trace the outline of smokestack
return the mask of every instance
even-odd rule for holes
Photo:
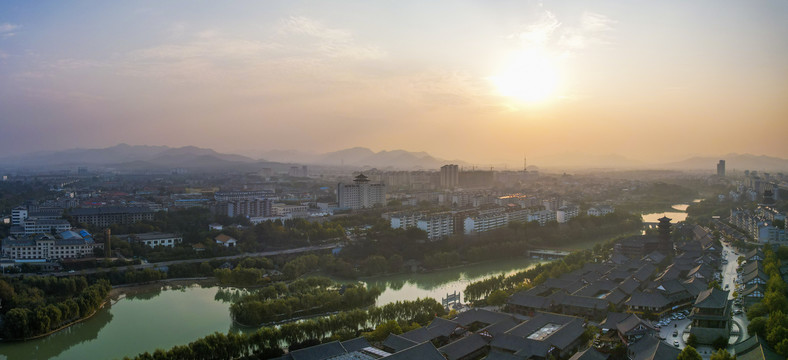
[[[110,228],[106,228],[105,231],[105,257],[110,259],[111,255],[111,232]]]

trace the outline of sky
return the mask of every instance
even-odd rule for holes
[[[531,160],[562,154],[614,154],[645,161],[678,160],[688,156],[744,153],[788,158],[788,1],[699,0],[695,1],[440,1],[171,1],[0,1],[0,156],[75,148],[102,148],[118,144],[183,146],[190,145],[252,155],[275,149],[326,152],[359,146],[377,150],[425,151],[437,157],[481,163],[521,164],[525,153]]]

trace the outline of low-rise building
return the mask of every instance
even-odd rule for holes
[[[614,212],[614,208],[612,206],[606,205],[600,205],[602,206],[597,206],[589,208],[587,211],[587,215],[592,216],[603,216]]]
[[[579,216],[579,207],[575,205],[569,205],[567,206],[563,206],[559,208],[556,212],[556,221],[559,223],[565,223],[575,217]]]
[[[214,239],[216,243],[226,247],[235,247],[237,243],[237,240],[225,234],[221,234],[217,236]]]
[[[107,227],[114,224],[130,224],[141,221],[148,220],[153,220],[154,211],[146,207],[96,207],[94,208],[77,208],[71,210],[70,215],[79,223],[84,223],[99,227]]]
[[[153,232],[148,233],[136,234],[123,236],[130,242],[138,242],[146,245],[150,247],[162,246],[169,247],[173,247],[177,244],[181,243],[183,239],[180,235],[169,233]]]
[[[40,234],[54,234],[66,231],[71,230],[71,225],[67,220],[61,219],[43,219],[32,217],[28,217],[22,221],[21,226],[12,226],[10,232],[11,235],[18,236]]]

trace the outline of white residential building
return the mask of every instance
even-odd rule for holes
[[[435,240],[452,235],[454,231],[454,218],[451,213],[439,213],[425,216],[418,220],[416,227],[427,232],[429,240]]]
[[[487,231],[505,226],[511,222],[526,222],[529,218],[530,210],[526,209],[507,210],[504,208],[497,208],[481,212],[476,215],[466,217],[463,224],[465,234],[470,234],[476,232],[482,232]]]
[[[71,225],[67,220],[61,219],[41,219],[32,217],[28,217],[22,221],[21,226],[12,226],[10,233],[11,235],[16,236],[40,234],[52,234],[61,232],[71,230]]]
[[[612,206],[606,205],[600,205],[602,206],[597,206],[589,208],[587,211],[587,215],[592,216],[603,216],[607,214],[612,213],[614,212],[614,208]]]
[[[537,211],[529,214],[528,218],[528,222],[532,222],[534,221],[539,222],[540,226],[544,226],[548,222],[557,220],[556,216],[556,212],[548,210]]]
[[[14,259],[62,259],[88,257],[93,256],[94,248],[103,248],[103,244],[94,242],[92,236],[83,230],[78,233],[74,231],[64,231],[57,235],[42,234],[14,237],[16,236],[10,236],[2,240],[2,251],[3,257]]]
[[[449,212],[445,212],[430,214],[415,212],[402,212],[388,215],[390,222],[392,228],[406,229],[416,227],[427,232],[429,240],[436,240],[454,234],[454,218],[453,214]]]
[[[337,200],[340,208],[347,209],[359,209],[372,207],[376,205],[385,205],[386,199],[386,185],[382,183],[370,183],[367,176],[360,174],[354,180],[354,184],[347,184],[339,183],[337,187]]]
[[[12,208],[11,219],[11,224],[15,226],[21,226],[23,221],[28,217],[28,212],[27,208],[23,207],[20,206],[13,209]]]
[[[575,217],[579,216],[579,207],[575,205],[566,205],[568,206],[563,206],[559,208],[556,212],[556,219],[558,223],[565,223]]]
[[[417,222],[424,214],[417,212],[413,212],[411,213],[399,213],[390,215],[390,226],[395,229],[400,228],[405,229],[417,226]]]
[[[274,217],[306,217],[308,214],[308,206],[304,205],[289,205],[280,203],[276,203],[272,205],[272,213]]]

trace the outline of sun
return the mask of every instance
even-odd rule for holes
[[[489,78],[500,95],[528,103],[543,102],[555,95],[558,87],[558,74],[552,60],[545,52],[528,50],[514,54],[501,72]]]

